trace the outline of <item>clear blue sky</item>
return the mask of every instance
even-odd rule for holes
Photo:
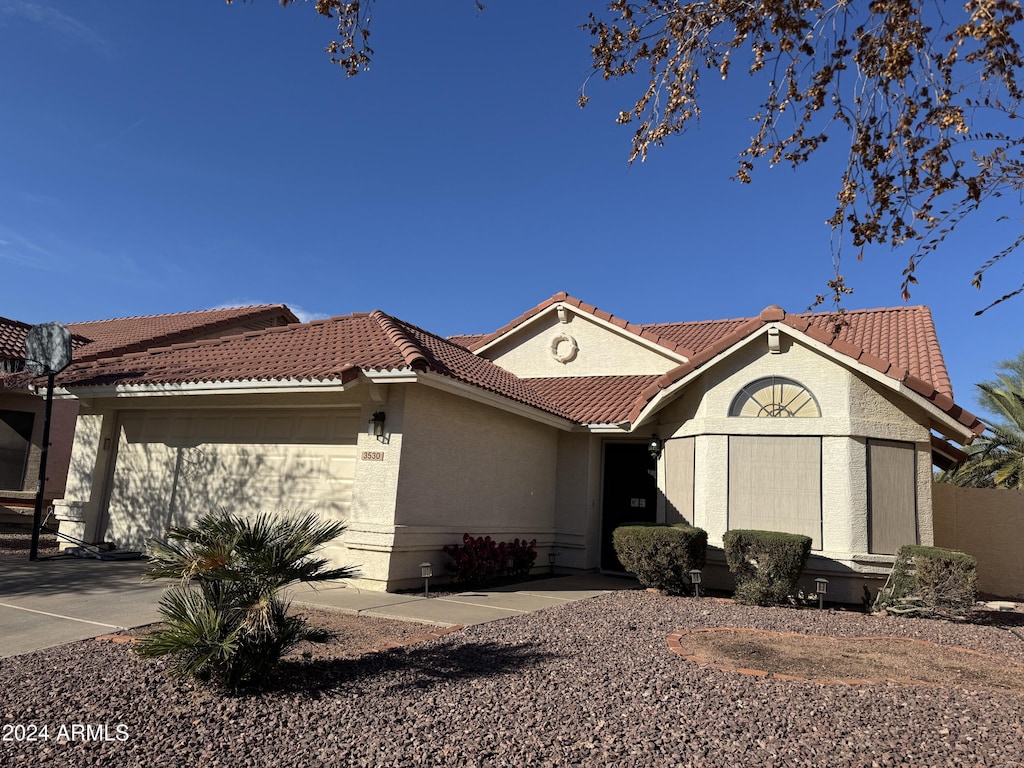
[[[751,91],[736,68],[735,84],[708,78],[702,124],[641,163],[627,164],[632,128],[615,125],[617,110],[629,107],[636,85],[593,81],[585,111],[575,101],[589,70],[588,36],[578,28],[592,4],[527,0],[488,0],[480,13],[471,0],[381,0],[376,6],[372,42],[377,52],[372,70],[348,81],[322,51],[337,30],[302,3],[282,10],[274,0],[227,6],[222,0],[109,0],[89,4],[68,0],[0,0],[0,254],[5,292],[0,314],[28,322],[72,321],[284,301],[305,316],[321,317],[378,308],[443,335],[491,331],[560,290],[637,323],[752,316],[771,303],[802,312],[831,276],[830,231],[823,223],[832,210],[842,146],[800,171],[759,169],[753,185],[742,186],[729,179],[750,132]],[[911,303],[931,306],[959,403],[974,409],[973,382],[990,377],[995,363],[1020,352],[1024,297],[976,318],[972,312],[1021,282],[1020,258],[993,272],[981,294],[968,285],[975,266],[1015,237],[1021,217],[1017,200],[1008,203],[1009,223],[986,214],[923,265]],[[900,305],[900,273],[909,255],[877,249],[859,264],[848,257],[844,270],[855,291],[848,308]]]

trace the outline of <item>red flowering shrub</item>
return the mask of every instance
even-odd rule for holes
[[[528,576],[536,559],[536,538],[530,542],[516,538],[513,542],[496,542],[489,536],[475,538],[468,533],[463,536],[463,545],[446,545],[443,550],[451,560],[449,567],[453,581],[474,585],[484,584],[505,574],[512,579],[520,579]]]

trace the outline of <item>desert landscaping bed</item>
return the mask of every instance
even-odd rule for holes
[[[277,689],[261,694],[224,699],[189,682],[167,680],[162,663],[137,659],[127,645],[86,641],[0,661],[0,705],[5,725],[46,725],[52,735],[62,725],[106,726],[109,739],[0,741],[0,765],[149,766],[196,764],[212,766],[413,765],[837,766],[912,765],[1014,766],[1024,761],[1024,695],[974,685],[825,685],[745,675],[695,664],[670,650],[665,638],[681,629],[741,627],[835,638],[898,637],[963,648],[1024,664],[1024,642],[1003,628],[826,611],[746,607],[718,601],[669,598],[641,591],[626,591],[462,630],[410,646],[346,657],[288,660]]]

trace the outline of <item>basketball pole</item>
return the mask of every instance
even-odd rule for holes
[[[38,480],[34,511],[33,525],[29,561],[37,561],[39,539],[42,522],[42,511],[47,473],[47,462],[50,439],[50,432],[53,392],[55,384],[55,372],[50,371],[47,376],[47,393],[45,403],[45,411]]]

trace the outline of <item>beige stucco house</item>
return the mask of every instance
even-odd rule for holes
[[[337,563],[359,565],[361,586],[390,590],[417,584],[421,561],[443,570],[442,546],[459,542],[464,532],[501,539],[536,538],[542,557],[556,551],[558,569],[618,569],[609,533],[628,521],[688,522],[706,529],[713,547],[731,527],[805,532],[814,542],[808,578],[823,574],[833,582],[829,596],[855,601],[886,572],[899,545],[932,542],[931,465],[951,461],[983,425],[955,404],[929,311],[922,307],[850,311],[841,317],[789,314],[774,306],[749,319],[638,326],[559,293],[492,334],[444,339],[379,311],[261,330],[75,363],[58,381],[61,396],[78,399],[79,411],[67,488],[57,512],[73,534],[132,546],[212,509],[313,511],[347,521],[348,531],[328,552]],[[720,552],[711,551],[704,581],[727,585]]]
[[[41,459],[45,404],[31,378],[17,372],[24,368],[25,340],[31,326],[27,323],[0,317],[0,372],[15,375],[0,375],[0,522],[32,521]],[[66,325],[72,334],[73,360],[79,364],[170,344],[221,336],[297,322],[295,315],[284,305],[265,305],[70,323]],[[78,401],[71,397],[53,401],[44,493],[44,505],[63,496],[78,412]]]

